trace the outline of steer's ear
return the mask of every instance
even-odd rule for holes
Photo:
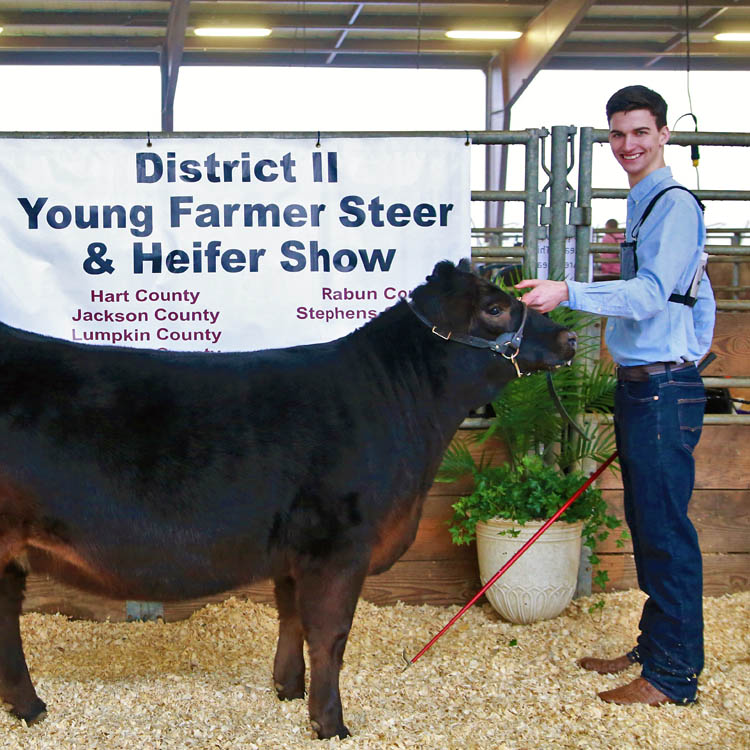
[[[452,262],[446,260],[439,262],[435,265],[431,274],[425,278],[427,282],[432,282],[447,278],[448,278],[454,273],[456,268]]]
[[[459,261],[457,266],[458,270],[469,273],[474,273],[471,265],[471,260],[468,258],[464,258]]]
[[[426,283],[413,290],[412,297],[422,312],[436,325],[441,329],[462,333],[467,331],[472,318],[472,312],[477,302],[477,278],[474,274],[461,271],[450,261],[443,261],[436,264]]]

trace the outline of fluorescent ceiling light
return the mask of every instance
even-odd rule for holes
[[[518,31],[500,30],[452,30],[446,32],[446,36],[453,39],[499,40],[509,40],[521,38],[522,33]]]
[[[193,32],[198,36],[235,37],[268,37],[271,33],[271,29],[263,28],[243,28],[221,27],[198,27]]]
[[[736,32],[734,33],[720,33],[715,35],[714,39],[718,41],[750,42],[750,32]]]

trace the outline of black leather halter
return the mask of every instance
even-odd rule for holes
[[[495,339],[491,340],[469,335],[457,334],[450,332],[444,334],[437,330],[437,326],[430,322],[415,306],[411,299],[407,304],[418,319],[431,329],[432,333],[447,341],[453,341],[477,348],[488,349],[494,353],[502,356],[514,365],[518,378],[527,373],[522,373],[516,361],[523,338],[524,330],[528,315],[528,308],[522,301],[522,320],[517,330],[513,332],[504,332]]]

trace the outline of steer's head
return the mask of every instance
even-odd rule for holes
[[[460,344],[483,346],[484,341],[495,342],[499,337],[497,357],[513,358],[521,373],[525,373],[554,368],[567,363],[573,358],[576,350],[576,334],[539,313],[526,307],[520,301],[471,271],[469,263],[464,260],[457,266],[447,260],[437,264],[424,284],[416,288],[412,294],[414,308],[433,325],[436,334]],[[520,338],[505,345],[502,339],[521,330]]]

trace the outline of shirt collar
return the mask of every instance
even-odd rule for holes
[[[654,171],[639,182],[630,190],[629,197],[637,202],[641,200],[654,190],[657,185],[673,178],[670,166],[665,166]]]

